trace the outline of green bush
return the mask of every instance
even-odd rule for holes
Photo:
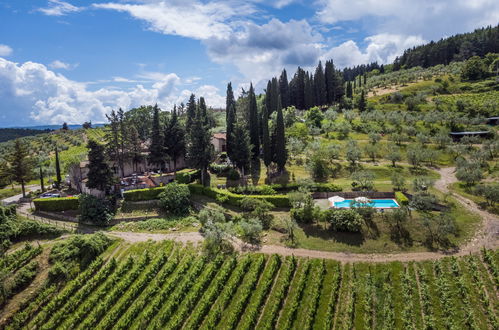
[[[322,211],[323,220],[329,222],[330,226],[333,231],[348,232],[360,232],[363,221],[362,216],[353,209],[333,209],[329,210]]]
[[[162,187],[148,188],[125,191],[123,195],[125,201],[142,201],[159,199],[159,195],[166,190],[164,186]]]
[[[178,171],[176,174],[176,181],[181,184],[188,184],[193,182],[200,177],[200,172],[199,170],[189,169],[183,169],[185,170]]]
[[[409,204],[409,200],[405,195],[405,194],[399,191],[398,191],[396,192],[395,193],[395,198],[399,205],[403,205],[405,206]]]
[[[79,210],[80,214],[79,216],[79,220],[85,222],[90,222],[96,225],[105,226],[109,224],[112,219],[114,215],[112,211],[112,207],[110,202],[105,199],[98,198],[94,196],[86,194],[81,194],[79,198]]]
[[[63,197],[59,198],[51,198],[37,199],[33,200],[33,202],[37,211],[58,212],[69,210],[77,210],[79,207],[79,201],[78,197]]]
[[[186,215],[189,211],[190,203],[190,191],[186,184],[179,184],[174,182],[165,186],[165,190],[159,195],[160,203],[160,207],[167,212],[178,216],[182,215]]]
[[[208,187],[204,187],[198,184],[190,184],[189,188],[192,194],[204,195],[214,199],[225,198],[219,196],[226,196],[227,200],[226,203],[232,205],[236,206],[240,206],[240,201],[244,198],[252,198],[264,200],[270,203],[276,207],[289,207],[290,205],[288,197],[284,195],[242,195],[236,194],[226,190]]]

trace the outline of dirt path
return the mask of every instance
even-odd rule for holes
[[[494,249],[499,248],[499,217],[481,209],[473,201],[453,193],[453,197],[467,209],[481,216],[483,220],[482,224],[473,239],[457,251],[449,252],[415,252],[384,254],[359,254],[344,252],[333,252],[303,249],[299,248],[290,248],[283,246],[273,245],[249,246],[237,240],[234,243],[236,250],[243,252],[257,252],[269,254],[278,254],[286,256],[295,256],[317,258],[333,259],[342,262],[370,262],[413,261],[432,260],[441,258],[451,255],[459,256],[478,252],[484,247]],[[199,244],[204,240],[203,236],[198,232],[189,232],[169,233],[165,234],[157,233],[115,232],[107,232],[108,235],[122,239],[127,242],[132,243],[142,242],[150,240],[156,241],[167,240],[172,240],[186,244],[189,243]],[[454,174],[455,168],[451,167],[438,170],[441,178],[435,182],[435,188],[444,193],[449,193],[448,185],[458,181]],[[21,208],[21,213],[28,211]]]

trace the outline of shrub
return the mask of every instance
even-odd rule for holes
[[[268,229],[271,227],[274,216],[268,212],[273,208],[272,204],[264,200],[257,199],[251,198],[246,197],[241,200],[241,207],[246,211],[250,212],[250,216],[259,220],[263,228],[264,229]]]
[[[125,191],[123,195],[124,195],[124,200],[127,201],[141,201],[159,199],[159,195],[165,190],[165,187],[155,187],[157,188],[152,188],[140,189]]]
[[[176,174],[176,181],[181,184],[188,184],[193,182],[200,177],[200,172],[199,170],[189,169],[183,169],[185,170],[178,171]]]
[[[354,232],[360,232],[363,221],[362,216],[353,209],[332,209],[330,210],[326,210],[322,212],[322,216],[324,220],[330,223],[330,227],[333,231]]]
[[[397,202],[401,205],[407,206],[409,204],[409,200],[405,195],[405,194],[399,191],[398,191],[396,192],[395,193],[395,197]]]
[[[188,187],[184,184],[179,184],[174,182],[165,186],[165,190],[159,195],[160,203],[160,207],[164,210],[172,214],[177,215],[184,215],[189,212],[190,202],[190,192]]]
[[[102,226],[107,226],[112,219],[114,215],[113,216],[112,208],[108,200],[99,198],[88,194],[81,194],[79,198],[79,210],[80,214],[78,219],[83,222],[90,222],[97,225]]]
[[[226,218],[225,216],[223,207],[213,203],[210,203],[198,213],[198,218],[200,222],[203,227],[209,223],[226,222]]]
[[[239,223],[241,238],[244,242],[254,243],[258,243],[260,241],[260,237],[262,230],[263,230],[262,225],[259,219],[253,218],[248,218],[250,219],[245,219]]]
[[[37,199],[33,200],[33,202],[37,211],[58,212],[69,210],[77,210],[79,207],[79,201],[78,197],[63,197],[59,198],[51,198]]]
[[[288,197],[284,195],[242,195],[236,194],[226,190],[208,187],[204,187],[198,184],[190,184],[189,189],[192,194],[204,195],[214,199],[222,198],[218,196],[227,196],[227,204],[235,206],[240,206],[240,201],[246,197],[253,198],[266,201],[270,203],[276,207],[289,207],[290,205]]]

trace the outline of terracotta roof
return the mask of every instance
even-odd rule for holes
[[[224,139],[225,141],[226,137],[226,133],[217,133],[213,134],[213,137],[217,139]]]

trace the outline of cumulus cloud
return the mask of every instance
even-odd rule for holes
[[[38,11],[39,11],[46,15],[51,16],[63,16],[71,13],[76,12],[83,10],[83,8],[81,7],[77,7],[67,2],[62,1],[58,0],[49,0],[48,3],[48,7],[44,8],[39,8]]]
[[[234,18],[251,14],[255,11],[252,6],[241,3],[235,6],[229,2],[210,2],[206,3],[195,1],[187,0],[185,1],[154,1],[137,4],[109,3],[99,4],[92,4],[96,8],[113,10],[129,13],[132,17],[148,22],[150,30],[166,34],[187,37],[202,40],[213,37],[222,37],[233,32],[229,24]]]
[[[87,84],[76,82],[52,71],[42,64],[31,62],[19,64],[0,58],[0,97],[4,106],[0,118],[0,124],[18,124],[37,123],[58,124],[62,122],[79,123],[89,120],[96,122],[105,121],[105,114],[119,107],[127,109],[145,104],[151,104],[158,103],[163,109],[170,109],[174,103],[185,102],[189,95],[193,92],[198,96],[205,96],[210,106],[218,107],[224,104],[224,98],[218,95],[218,89],[212,86],[202,86],[196,90],[192,91],[181,91],[180,78],[174,73],[164,75],[149,88],[139,84],[129,89],[103,88],[96,90],[89,90]]]
[[[55,60],[49,64],[49,67],[53,69],[58,69],[71,70],[77,67],[79,65],[77,64],[72,64],[64,62],[59,60]]]
[[[366,26],[377,34],[396,31],[401,34],[412,35],[422,35],[428,39],[438,39],[443,36],[468,31],[481,26],[492,24],[496,24],[499,16],[499,2],[494,0],[392,0],[388,1],[368,0],[319,0],[320,9],[315,14],[321,23],[334,24],[339,22],[354,21],[371,18]]]
[[[13,51],[12,48],[7,45],[1,44],[0,45],[0,56],[6,56],[4,57],[11,55]]]
[[[373,62],[377,62],[381,64],[393,62],[396,57],[403,53],[405,49],[425,43],[425,40],[420,36],[408,36],[393,34],[388,34],[384,33],[368,37],[363,40],[368,44],[363,52],[354,41],[350,40],[328,50],[321,58],[326,59],[333,58],[337,66],[344,67]]]

